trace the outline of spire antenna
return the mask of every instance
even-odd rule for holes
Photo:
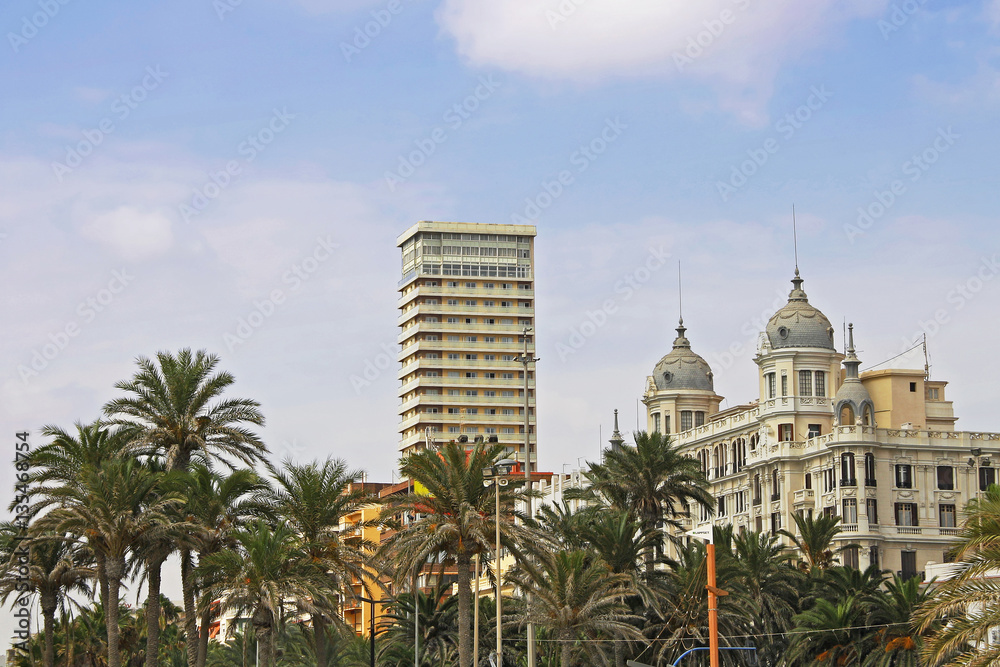
[[[678,285],[679,307],[679,323],[683,325],[682,293],[681,270],[681,263],[678,259]]]
[[[797,228],[795,216],[795,208],[793,202],[792,206],[793,224],[793,246],[795,266],[795,275],[798,276],[799,274],[799,270],[797,248]]]

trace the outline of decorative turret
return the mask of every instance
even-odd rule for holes
[[[861,363],[856,354],[853,333],[853,324],[849,324],[848,346],[843,364],[845,368],[845,379],[835,398],[835,413],[838,424],[844,426],[860,424],[874,427],[874,406],[869,393],[862,383],[859,377],[859,367]]]
[[[618,417],[618,410],[614,409],[614,429],[611,437],[609,441],[613,450],[615,451],[619,450],[625,441],[619,430]]]

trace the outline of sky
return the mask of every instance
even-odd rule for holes
[[[0,420],[13,451],[14,433],[27,430],[38,447],[42,425],[92,421],[135,369],[135,358],[188,347],[209,350],[237,378],[228,395],[256,399],[268,421],[261,433],[275,460],[341,457],[377,481],[391,481],[397,461],[397,236],[420,219],[537,225],[536,260],[540,468],[557,471],[597,458],[618,408],[623,431],[633,431],[646,377],[671,346],[678,315],[677,266],[683,271],[683,316],[693,348],[713,365],[716,390],[731,407],[757,398],[754,348],[765,321],[786,299],[794,269],[792,206],[796,211],[799,264],[810,299],[840,330],[853,321],[863,369],[895,357],[926,332],[933,379],[948,380],[962,430],[995,431],[1000,361],[994,329],[1000,294],[1000,236],[996,222],[1000,143],[1000,2],[713,0],[695,3],[670,0],[190,0],[156,3],[9,0],[0,7],[0,258],[5,286],[0,298]],[[921,369],[919,349],[888,364]],[[9,488],[13,470],[1,469],[0,485]]]

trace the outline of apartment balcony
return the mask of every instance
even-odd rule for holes
[[[841,523],[839,527],[842,533],[855,533],[859,531],[859,524],[855,523],[845,524]]]
[[[474,397],[460,396],[453,396],[437,394],[433,395],[424,394],[415,396],[400,404],[398,414],[402,414],[421,405],[444,408],[441,414],[451,414],[456,417],[460,413],[447,413],[446,407],[466,407],[506,409],[514,410],[514,418],[519,415],[519,410],[524,408],[523,396],[503,397],[490,397],[478,396]],[[529,396],[528,404],[530,409],[535,406],[535,396]]]
[[[396,359],[402,362],[417,351],[435,351],[452,352],[485,351],[501,353],[508,352],[515,354],[523,352],[523,345],[515,341],[506,343],[496,342],[487,343],[482,341],[470,342],[462,340],[457,341],[437,340],[422,340],[403,347]],[[533,347],[529,345],[529,353]]]
[[[433,333],[446,334],[450,333],[471,334],[487,336],[503,335],[512,337],[522,334],[525,325],[520,324],[515,321],[513,324],[491,324],[483,322],[470,323],[420,322],[401,330],[397,337],[397,343],[402,343],[420,333]],[[533,339],[529,338],[529,348],[533,346]],[[511,342],[524,345],[515,340]],[[526,314],[525,316],[531,316],[534,314]]]
[[[897,534],[910,535],[922,535],[922,527],[904,526],[896,526]]]
[[[524,289],[516,287],[509,289],[501,289],[499,285],[506,283],[514,285],[525,279],[496,279],[488,278],[487,281],[495,283],[496,287],[492,288],[476,287],[478,288],[435,286],[422,285],[400,297],[398,304],[400,308],[418,297],[433,296],[444,298],[451,297],[472,298],[483,298],[491,300],[513,300],[534,297],[534,289]],[[465,279],[483,282],[483,277]],[[441,280],[442,276],[433,276],[432,279]],[[456,278],[449,275],[448,279]],[[399,283],[405,284],[405,279]]]
[[[403,431],[418,426],[419,424],[439,426],[444,425],[487,426],[493,426],[497,427],[504,426],[516,428],[523,425],[524,420],[522,415],[508,415],[460,414],[430,413],[424,412],[400,420],[398,430]],[[530,424],[535,425],[535,415],[531,414],[530,419]],[[519,434],[503,434],[509,436],[515,436]]]
[[[793,503],[797,505],[799,504],[814,503],[815,493],[814,489],[801,489],[793,492]]]
[[[534,316],[534,305],[524,306],[520,305],[504,306],[487,306],[480,303],[474,306],[461,304],[457,305],[421,303],[402,312],[397,318],[397,325],[402,326],[419,316],[458,317],[519,317]],[[496,297],[490,295],[488,299],[496,302]],[[451,323],[452,327],[459,323]]]
[[[519,396],[515,390],[523,390],[524,384],[523,379],[499,379],[469,378],[432,377],[423,376],[412,379],[401,385],[399,394],[405,394],[418,388],[446,388],[504,390],[509,389],[515,391],[515,397]],[[529,392],[534,389],[534,379],[529,377],[528,386]]]

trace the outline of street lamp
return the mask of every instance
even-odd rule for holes
[[[376,600],[359,595],[355,597],[359,600],[370,604],[370,638],[371,642],[370,647],[370,663],[371,667],[375,667],[376,663],[375,629],[375,604],[385,604],[386,600]]]
[[[502,643],[501,620],[502,615],[500,565],[500,487],[508,484],[507,476],[511,473],[517,462],[509,459],[504,459],[497,462],[492,466],[486,467],[482,470],[484,487],[495,486],[495,542],[494,549],[495,563],[494,568],[496,584],[496,645],[497,665],[502,667]]]
[[[528,343],[529,334],[534,330],[529,325],[523,329],[523,336],[524,352],[513,359],[523,365],[524,431],[524,473],[526,489],[529,493],[525,498],[526,516],[532,517],[532,506],[530,494],[532,484],[530,474],[531,467],[530,454],[530,431],[528,370],[529,364],[541,360],[529,354]],[[536,667],[535,637],[534,624],[530,622],[527,625],[527,655],[528,667]],[[527,599],[530,604],[530,591],[527,591]]]

